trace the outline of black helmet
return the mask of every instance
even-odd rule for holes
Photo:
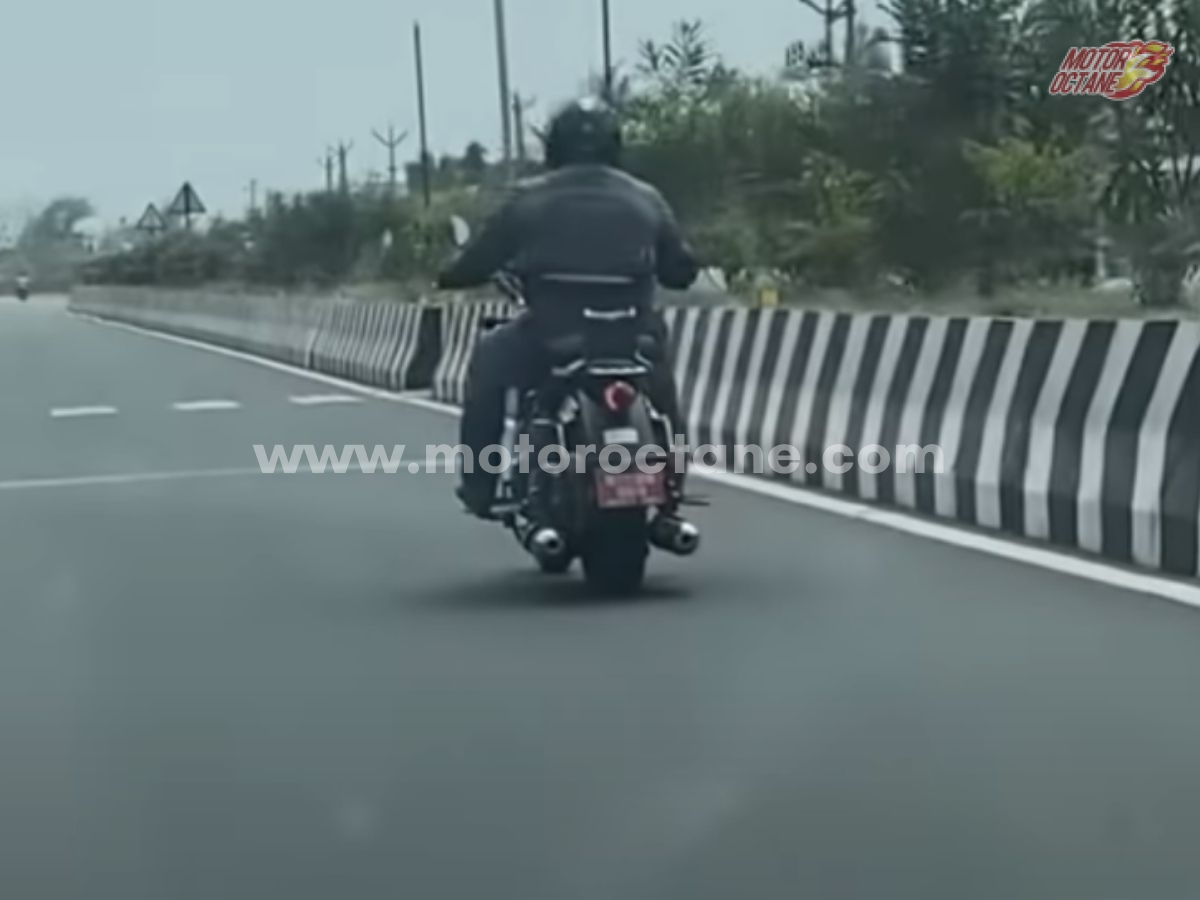
[[[616,166],[620,160],[622,141],[620,125],[615,112],[601,100],[589,98],[569,103],[556,113],[548,128],[545,144],[547,166],[557,168],[567,165],[594,163]]]

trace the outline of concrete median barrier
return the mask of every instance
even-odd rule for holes
[[[1191,322],[1047,320],[839,314],[828,312],[691,309],[669,311],[676,367],[692,443],[722,447],[731,466],[736,445],[795,446],[803,465],[782,477],[797,483],[1181,575],[1200,575],[1200,325]],[[832,446],[845,448],[840,458],[859,462],[831,471],[821,458]],[[871,449],[891,453],[891,464],[866,466],[858,456]]]
[[[69,307],[72,311],[197,339],[394,390],[427,389],[439,356],[438,333],[441,309],[424,304],[365,300],[336,296],[301,296],[144,288],[88,286],[74,291]]]
[[[451,303],[446,307],[440,324],[439,335],[440,348],[439,357],[432,379],[433,398],[443,402],[459,404],[463,402],[468,365],[475,346],[484,332],[489,318],[507,317],[516,314],[518,307],[505,301]]]

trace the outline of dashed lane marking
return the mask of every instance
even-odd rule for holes
[[[97,416],[110,416],[118,414],[117,407],[107,406],[89,406],[87,407],[74,407],[54,408],[50,409],[50,417],[56,419],[75,418]]]
[[[288,401],[294,405],[306,407],[345,404],[359,404],[363,402],[362,398],[346,394],[326,394],[324,395],[313,395],[291,396]]]
[[[229,411],[239,409],[241,404],[235,401],[227,400],[202,400],[198,401],[181,402],[172,404],[172,409],[179,412]]]

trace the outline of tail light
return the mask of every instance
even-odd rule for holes
[[[606,386],[603,395],[605,404],[609,410],[615,413],[625,412],[632,407],[638,396],[638,391],[633,385],[623,381],[617,381]]]

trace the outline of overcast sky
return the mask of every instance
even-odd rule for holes
[[[109,0],[97,3],[61,0],[29,0],[9,13],[0,67],[5,122],[0,134],[0,207],[8,216],[67,191],[91,197],[104,219],[136,218],[147,202],[169,197],[183,180],[190,178],[211,210],[241,213],[251,177],[265,188],[292,190],[318,186],[323,176],[316,162],[324,146],[341,138],[355,141],[349,162],[355,175],[386,168],[386,152],[371,139],[370,128],[394,122],[412,133],[404,158],[416,155],[417,125],[411,26],[419,18],[424,32],[430,139],[433,150],[458,152],[475,137],[494,149],[500,140],[492,0],[201,0]],[[701,18],[729,64],[762,72],[779,68],[788,41],[818,35],[817,17],[795,0],[612,0],[617,59],[634,59],[638,38],[666,36],[672,22],[682,17]],[[534,116],[574,93],[590,69],[601,66],[600,0],[506,0],[512,86],[538,98]],[[867,7],[867,22],[883,25],[880,14]]]

